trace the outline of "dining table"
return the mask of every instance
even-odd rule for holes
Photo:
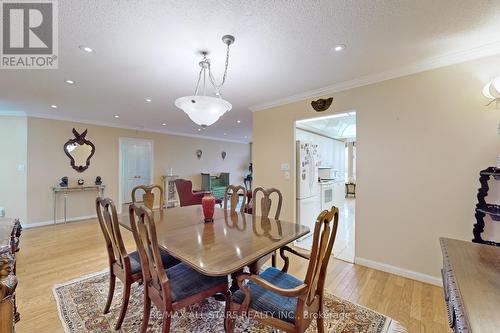
[[[205,223],[202,205],[189,206],[155,210],[153,212],[159,247],[200,273],[209,276],[224,276],[236,273],[269,254],[305,235],[310,231],[308,227],[295,223],[271,218],[256,216],[240,212],[234,212],[220,208],[215,208],[213,222]],[[128,211],[118,216],[119,224],[131,232],[129,213]]]

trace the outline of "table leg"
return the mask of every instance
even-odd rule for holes
[[[56,223],[57,214],[56,216],[57,207],[56,205],[57,201],[57,192],[54,191],[53,196],[53,221],[55,225]]]
[[[242,269],[237,272],[231,274],[232,284],[231,282],[230,291],[234,294],[238,289],[239,291],[239,287],[236,278],[238,275],[244,272],[243,269]]]
[[[67,194],[65,191],[64,196],[64,222],[66,225],[67,219]]]

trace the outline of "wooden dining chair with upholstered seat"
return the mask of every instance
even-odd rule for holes
[[[227,302],[231,301],[228,289],[228,281],[227,276],[219,277],[206,276],[194,270],[184,263],[180,263],[165,270],[159,256],[159,248],[155,224],[151,210],[147,208],[132,204],[129,208],[130,223],[139,252],[141,261],[144,286],[144,315],[141,329],[142,333],[146,332],[149,320],[152,302],[160,310],[163,316],[162,333],[170,332],[170,323],[173,312],[192,304],[199,302],[218,293],[225,294]]]
[[[239,202],[240,194],[242,195],[243,200],[239,211],[244,212],[246,207],[247,193],[245,187],[238,185],[228,185],[225,191],[223,201],[223,208],[226,210],[230,210],[231,212],[235,212]]]
[[[275,192],[277,197],[277,202],[274,216],[274,220],[279,220],[283,199],[282,193],[278,189],[274,188],[266,189],[262,187],[256,187],[253,192],[251,205],[252,209],[252,216],[259,216],[267,218],[271,211],[272,206],[272,202],[271,195]],[[271,255],[267,255],[256,262],[250,266],[250,270],[255,273],[258,273],[263,264],[271,257],[273,267],[276,267],[276,254],[274,251]],[[260,192],[263,196],[260,201],[260,214],[258,214],[257,209],[257,197]]]
[[[98,221],[104,237],[108,254],[110,281],[108,296],[103,312],[108,314],[114,294],[116,278],[117,277],[123,282],[123,295],[120,313],[118,320],[115,326],[116,330],[120,329],[126,314],[129,301],[131,285],[135,282],[142,280],[142,277],[139,253],[136,251],[129,253],[126,251],[121,234],[115,205],[111,199],[98,197],[96,200],[96,209]],[[166,252],[162,252],[161,257],[164,264],[169,267],[180,262],[173,257],[169,256]]]
[[[226,303],[226,313],[225,324],[226,332],[233,332],[234,326],[234,314],[247,315],[261,322],[286,332],[304,332],[309,326],[312,320],[316,318],[319,333],[324,333],[323,303],[324,286],[327,268],[331,255],[338,225],[338,210],[335,206],[329,211],[324,211],[320,213],[316,221],[314,229],[313,244],[310,256],[302,254],[288,247],[281,248],[280,253],[285,263],[281,271],[273,267],[269,267],[262,273],[258,275],[247,273],[240,274],[237,279],[240,290],[235,292],[230,303]],[[310,261],[304,282],[287,273],[289,261],[284,252],[289,252]]]
[[[142,200],[145,206],[153,210],[155,199],[155,195],[153,190],[157,189],[159,193],[159,200],[160,208],[164,208],[164,191],[162,186],[153,184],[154,185],[140,185],[133,188],[132,193],[132,202],[137,204],[136,192],[140,190],[144,191],[142,198]]]

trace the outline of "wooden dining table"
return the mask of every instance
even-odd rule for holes
[[[170,254],[202,274],[210,276],[223,276],[235,273],[263,257],[309,233],[309,228],[299,224],[237,212],[230,212],[216,207],[213,222],[205,223],[201,204],[192,206],[178,207],[153,211],[159,246]],[[131,231],[128,211],[118,217],[120,225]]]

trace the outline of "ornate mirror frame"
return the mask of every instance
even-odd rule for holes
[[[87,134],[88,130],[87,129],[80,134],[73,127],[72,131],[75,137],[75,138],[68,140],[64,145],[64,151],[66,155],[70,158],[70,163],[73,169],[79,172],[83,172],[89,167],[91,158],[95,152],[95,147],[93,143],[85,138]],[[75,161],[73,157],[67,147],[76,143],[80,145],[89,145],[91,148],[91,152],[86,160],[86,165],[82,165],[76,166]]]

